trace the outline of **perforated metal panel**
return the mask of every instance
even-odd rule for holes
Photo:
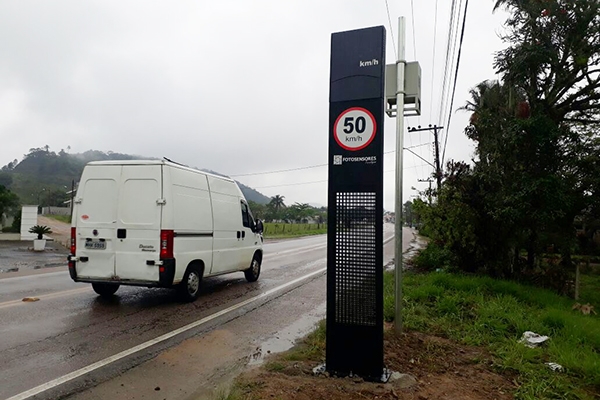
[[[376,231],[375,227],[376,209],[376,193],[371,192],[367,193],[350,192],[336,194],[336,226],[335,267],[336,271],[335,296],[337,305],[335,318],[337,323],[366,326],[376,326]]]

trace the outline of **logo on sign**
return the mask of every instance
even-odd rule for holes
[[[361,107],[352,107],[342,112],[338,117],[334,125],[333,132],[336,142],[343,148],[350,151],[357,151],[366,148],[373,140],[375,136],[377,128],[375,119],[371,112]]]

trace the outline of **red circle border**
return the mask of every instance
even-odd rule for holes
[[[368,110],[364,108],[360,107],[352,107],[347,109],[340,114],[336,120],[333,127],[333,134],[335,139],[339,146],[346,150],[351,151],[357,151],[362,150],[370,145],[376,135],[377,131],[377,123],[372,113]],[[336,128],[338,123],[343,116],[349,112],[357,110],[365,112],[371,119],[373,123],[374,130],[372,135],[368,142],[361,146],[356,148],[352,148],[348,147],[341,143],[337,136],[336,132]]]

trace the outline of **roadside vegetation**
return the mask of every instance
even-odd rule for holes
[[[269,239],[286,238],[314,235],[327,234],[327,224],[297,224],[275,223],[264,223],[264,237]]]
[[[472,373],[483,370],[494,374],[505,384],[507,396],[526,400],[555,399],[595,399],[600,395],[600,319],[592,313],[588,315],[573,309],[574,301],[550,290],[488,277],[444,272],[407,272],[403,280],[403,322],[405,333],[398,338],[390,328],[386,330],[386,341],[400,341],[408,346],[402,356],[406,364],[400,372],[411,373],[420,381],[428,380],[434,385],[441,385],[430,372],[455,374],[456,366],[446,372],[447,357],[459,357],[476,349],[483,349],[470,359],[466,368]],[[287,352],[269,357],[259,371],[251,371],[240,376],[229,391],[218,394],[216,398],[222,400],[252,400],[273,393],[273,381],[279,382],[281,395],[290,391],[306,392],[313,385],[322,388],[329,382],[312,375],[311,369],[325,361],[325,321],[321,321],[314,331],[298,342],[296,346]],[[348,380],[338,379],[332,385],[334,389],[326,389],[311,398],[337,398],[341,395],[356,399],[366,394],[364,386],[348,385]],[[394,274],[387,272],[384,276],[384,314],[387,322],[394,321]],[[537,348],[529,348],[518,341],[526,330],[551,337],[546,343]],[[594,275],[588,281],[589,296],[585,301],[597,301],[600,291],[600,276]],[[424,370],[410,370],[416,360],[422,360]],[[554,371],[549,367],[548,362],[561,364],[563,371]],[[385,359],[388,368],[394,356],[386,353]],[[380,398],[404,398],[398,390],[394,396]]]
[[[475,143],[475,158],[471,164],[452,160],[447,163],[441,188],[426,192],[411,204],[412,215],[423,234],[430,238],[430,248],[424,252],[433,266],[451,266],[454,270],[515,280],[553,289],[559,293],[574,295],[576,268],[600,255],[600,138],[598,134],[600,102],[600,4],[597,0],[528,2],[512,0],[497,0],[496,7],[510,11],[504,38],[507,47],[496,55],[494,66],[501,80],[481,82],[471,90],[471,98],[462,109],[472,115],[464,133]]]
[[[600,395],[600,320],[595,314],[586,315],[572,307],[576,302],[565,296],[561,296],[549,290],[504,280],[442,272],[425,274],[409,273],[403,278],[403,324],[406,329],[420,331],[447,338],[465,345],[485,346],[494,357],[493,369],[514,379],[515,385],[515,397],[519,399],[593,399]],[[389,322],[394,320],[394,274],[385,273],[385,317]],[[551,337],[548,343],[532,350],[518,341],[526,330]],[[600,278],[589,276],[587,301],[597,301],[600,293]],[[559,363],[565,370],[561,372],[552,371],[546,362]]]

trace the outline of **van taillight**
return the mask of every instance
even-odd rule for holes
[[[71,254],[74,255],[75,255],[76,249],[76,228],[72,226],[71,230],[70,249]]]
[[[173,258],[173,248],[174,230],[161,230],[160,237],[160,258],[162,259],[169,258]]]

